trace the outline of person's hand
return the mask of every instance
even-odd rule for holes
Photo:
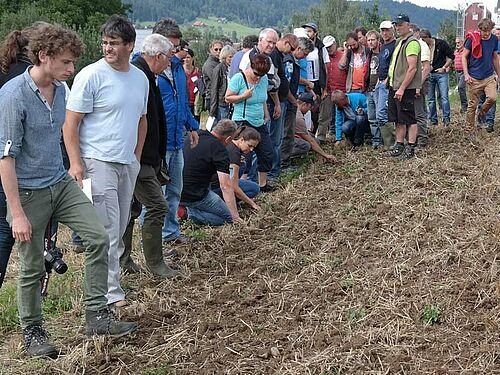
[[[275,105],[274,107],[273,116],[272,114],[273,119],[278,119],[281,115],[281,109],[280,105]]]
[[[358,115],[363,115],[364,113],[363,109],[361,108],[357,108],[356,112],[357,112]]]
[[[250,98],[253,94],[255,87],[253,87],[255,86],[251,87],[245,90],[245,91],[242,95],[242,96],[244,100]]]
[[[251,205],[250,205],[253,210],[260,211],[261,209],[262,208],[258,205],[253,201],[252,201]]]
[[[264,117],[264,123],[267,124],[269,122],[270,118],[267,112],[266,114],[265,112]]]
[[[81,163],[76,163],[78,164],[71,164],[68,173],[71,177],[75,179],[75,180],[82,189],[83,185],[82,181],[84,172]]]
[[[197,131],[190,131],[189,134],[190,144],[191,148],[195,148],[198,144],[199,139],[199,135],[198,135]]]
[[[337,161],[335,157],[335,156],[328,154],[324,156],[325,160],[329,162],[334,163]]]
[[[310,81],[307,81],[306,88],[310,91],[314,89],[314,83]]]
[[[415,98],[419,98],[421,95],[421,89],[416,89]]]
[[[464,79],[466,83],[471,84],[472,82],[472,78],[468,73],[464,73]]]
[[[340,140],[336,140],[334,143],[334,147],[340,147],[342,143],[342,141]]]
[[[404,95],[404,90],[399,89],[395,92],[394,99],[395,99],[399,101],[403,100],[402,99],[403,93]]]
[[[17,241],[31,243],[32,235],[32,229],[31,225],[24,212],[19,215],[13,216],[12,221],[12,232],[14,239],[19,240]]]
[[[232,218],[233,222],[233,224],[239,223],[243,223],[244,222],[238,214],[237,216],[233,216]]]
[[[327,90],[325,88],[322,92],[321,98],[322,100],[326,98],[329,94]]]

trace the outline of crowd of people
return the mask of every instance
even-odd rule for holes
[[[148,271],[156,277],[174,278],[180,271],[165,261],[166,255],[175,256],[176,250],[164,248],[190,241],[181,231],[180,221],[188,219],[199,225],[223,225],[242,221],[239,214],[243,204],[260,211],[255,196],[272,191],[280,174],[294,169],[293,160],[312,151],[328,162],[335,162],[335,157],[322,148],[329,140],[334,147],[346,141],[354,150],[365,144],[386,151],[385,156],[407,160],[415,156],[415,148],[428,146],[428,125],[450,125],[449,74],[454,66],[466,127],[485,126],[488,131],[493,131],[497,88],[495,78],[500,72],[497,35],[491,34],[495,23],[485,18],[463,38],[457,38],[455,50],[425,29],[420,29],[404,14],[382,22],[378,31],[358,27],[339,41],[329,34],[320,39],[317,24],[310,22],[284,35],[272,27],[244,38],[239,52],[228,40],[213,40],[207,60],[199,70],[193,63],[194,54],[176,22],[168,18],[158,21],[141,45],[140,52],[132,56],[136,35],[130,20],[114,15],[101,28],[102,59],[81,69],[70,88],[64,83],[74,74],[75,62],[85,49],[76,32],[40,21],[25,29],[10,33],[0,46],[0,148],[4,150],[0,162],[0,282],[1,286],[14,241],[18,242],[19,266],[17,304],[27,355],[55,357],[59,354],[43,328],[40,283],[46,272],[46,247],[61,222],[73,231],[73,242],[85,252],[84,292],[86,335],[124,336],[137,330],[137,323],[120,321],[115,310],[128,304],[120,279],[121,272],[144,272],[133,259],[132,242],[134,223],[140,221],[142,250]],[[200,114],[206,110],[214,123],[204,131],[200,126]],[[80,187],[90,180],[91,192],[86,195]]]

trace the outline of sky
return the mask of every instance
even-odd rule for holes
[[[410,2],[424,7],[426,6],[445,9],[456,10],[458,4],[463,6],[466,4],[470,5],[470,4],[477,1],[468,0],[469,1],[461,0],[405,0]],[[497,2],[496,0],[484,0],[482,1],[491,12],[493,12]],[[482,2],[479,0],[476,2]]]

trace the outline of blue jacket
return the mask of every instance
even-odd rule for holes
[[[187,79],[183,67],[182,61],[174,55],[171,60],[171,66],[173,78],[173,84],[167,77],[164,72],[158,76],[158,85],[161,95],[166,115],[167,129],[167,151],[171,151],[179,149],[183,149],[184,143],[184,137],[185,131],[195,130],[199,130],[199,124],[192,115],[189,105],[189,95],[187,91]]]
[[[365,115],[369,112],[367,110],[367,106],[366,95],[359,93],[347,93],[349,100],[349,104],[354,113],[356,113],[358,108],[362,108]],[[336,140],[342,140],[342,126],[346,120],[344,115],[344,111],[336,106]]]

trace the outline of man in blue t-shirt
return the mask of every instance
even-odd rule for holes
[[[469,87],[469,100],[466,117],[466,125],[469,129],[473,129],[475,124],[475,114],[480,95],[484,92],[487,97],[478,114],[479,119],[484,117],[492,105],[496,104],[496,95],[497,97],[495,73],[500,76],[500,65],[497,57],[498,43],[498,38],[491,33],[495,25],[493,21],[489,19],[482,19],[478,25],[479,32],[468,32],[466,39],[462,56],[462,61],[464,72],[464,78]]]

